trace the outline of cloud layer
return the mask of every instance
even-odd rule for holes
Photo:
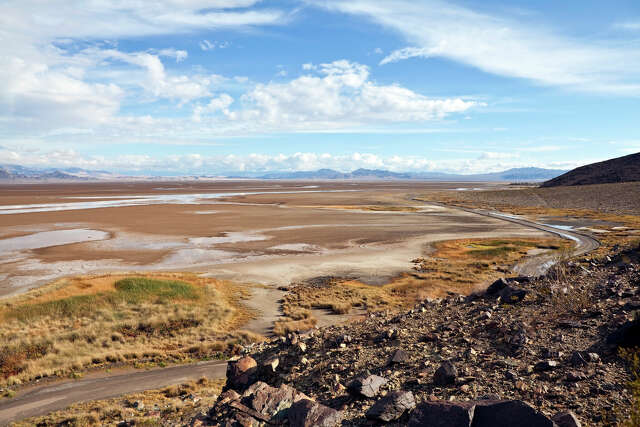
[[[400,0],[390,2],[383,0],[326,0],[320,3],[309,2],[335,11],[365,16],[384,26],[400,33],[411,45],[393,52],[381,60],[382,65],[414,57],[444,57],[496,75],[527,79],[540,84],[558,86],[584,91],[640,96],[640,48],[635,44],[605,40],[581,40],[562,35],[542,26],[477,12],[439,0],[414,1]]]
[[[61,167],[79,167],[89,169],[111,170],[125,173],[140,174],[156,173],[181,175],[186,173],[212,175],[233,172],[305,171],[329,168],[346,172],[360,168],[389,170],[399,172],[410,172],[443,171],[466,174],[502,171],[514,167],[533,166],[562,169],[570,169],[588,162],[573,161],[539,162],[533,163],[527,159],[521,159],[517,155],[505,156],[494,153],[485,153],[467,158],[463,156],[454,160],[434,160],[424,156],[404,156],[400,155],[382,156],[376,154],[356,152],[342,155],[312,152],[301,152],[290,154],[265,154],[255,153],[244,155],[202,155],[197,153],[163,156],[141,155],[125,155],[112,157],[94,156],[84,156],[74,150],[34,151],[27,152],[16,149],[0,149],[0,163],[13,163],[36,167],[44,167],[54,165]]]

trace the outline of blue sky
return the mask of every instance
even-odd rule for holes
[[[192,0],[126,1],[20,0],[0,4],[0,162],[36,166],[74,166],[130,173],[220,174],[242,171],[307,170],[328,167],[346,171],[361,167],[408,171],[485,172],[523,166],[566,168],[640,151],[638,120],[640,92],[640,5],[633,1],[558,1],[330,0],[320,1]]]

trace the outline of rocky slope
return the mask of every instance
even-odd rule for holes
[[[611,183],[640,181],[640,153],[637,153],[621,157],[580,167],[566,173],[543,183],[542,187],[586,185]]]
[[[619,349],[639,345],[640,325],[634,318],[634,311],[640,309],[640,253],[640,248],[623,252],[605,261],[560,266],[541,279],[499,280],[483,294],[467,297],[453,295],[441,300],[426,300],[405,314],[375,313],[358,322],[272,340],[246,349],[246,356],[229,364],[227,383],[215,406],[191,420],[193,425],[285,425],[300,426],[323,425],[377,425],[499,426],[504,425],[561,426],[617,424],[630,416],[634,400],[626,387],[633,376]]]

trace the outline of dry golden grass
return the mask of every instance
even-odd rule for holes
[[[238,330],[252,315],[240,302],[249,295],[245,287],[229,282],[206,278],[190,273],[149,273],[145,274],[112,274],[62,279],[50,285],[0,303],[0,385],[13,385],[48,376],[72,376],[90,368],[98,368],[116,364],[128,364],[180,362],[223,357],[236,349],[237,345],[261,339],[253,333]],[[133,276],[139,279],[127,280]]]
[[[327,309],[336,314],[345,314],[355,307],[368,311],[396,310],[413,306],[416,302],[429,297],[442,297],[449,292],[453,292],[465,295],[505,275],[513,264],[528,254],[531,249],[545,249],[562,251],[571,244],[559,239],[462,239],[435,243],[431,256],[414,260],[415,271],[395,278],[389,283],[381,286],[369,285],[356,280],[330,279],[318,284],[304,284],[293,288],[284,298],[281,306],[284,318],[276,323],[274,333],[281,335],[294,331],[312,329],[316,321],[310,310],[318,308]]]
[[[209,409],[214,403],[224,384],[224,380],[209,380],[204,378],[196,382],[191,382],[161,389],[126,395],[116,398],[85,403],[75,404],[66,409],[43,416],[28,419],[11,424],[15,427],[24,427],[36,425],[44,427],[51,426],[109,426],[116,425],[124,419],[133,420],[135,425],[156,426],[164,425],[169,421],[179,425],[185,422],[179,417]],[[138,409],[133,405],[138,401]],[[189,398],[191,395],[197,399]]]

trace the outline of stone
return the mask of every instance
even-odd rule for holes
[[[529,291],[522,289],[515,288],[510,286],[507,286],[498,293],[500,297],[502,302],[507,303],[514,303],[521,302],[525,298]]]
[[[394,352],[394,353],[390,361],[390,363],[395,363],[397,364],[406,362],[409,358],[408,354],[403,350],[399,349]]]
[[[314,426],[321,427],[332,427],[341,425],[343,416],[341,412],[308,399],[302,399],[292,405],[288,412],[288,419],[290,427],[310,427]]]
[[[367,418],[385,422],[393,421],[399,419],[405,412],[410,411],[416,407],[416,403],[413,393],[409,391],[394,391],[377,401],[366,413]]]
[[[600,356],[596,353],[587,353],[587,360],[590,362],[596,363],[600,361]]]
[[[564,412],[560,412],[555,415],[550,419],[559,427],[581,427],[581,424],[573,412],[569,411]]]
[[[571,356],[570,361],[571,365],[575,367],[578,367],[586,365],[588,363],[586,358],[583,353],[578,351],[574,351]]]
[[[444,361],[436,371],[435,371],[433,380],[436,385],[443,386],[454,384],[457,376],[458,375],[456,367],[449,361]]]
[[[616,330],[607,336],[606,342],[610,345],[618,347],[628,348],[640,346],[640,316],[632,321],[629,321],[625,323]]]
[[[495,295],[508,286],[508,282],[504,278],[500,278],[492,283],[486,290],[485,293],[488,295]]]
[[[296,347],[299,352],[304,353],[305,353],[307,349],[307,345],[303,342],[302,343],[301,341],[297,343]]]
[[[262,372],[268,373],[272,373],[276,372],[277,368],[279,365],[280,361],[278,357],[273,356],[265,360],[260,366],[261,373]]]
[[[361,376],[355,379],[349,383],[347,388],[353,393],[361,395],[365,397],[371,398],[375,397],[378,393],[381,386],[387,384],[388,381],[384,378],[376,375],[370,375],[366,376]]]
[[[294,388],[285,384],[277,388],[272,387],[263,382],[256,382],[245,391],[242,401],[246,403],[250,408],[265,416],[269,419],[283,419],[285,410],[287,410],[296,402],[303,399],[308,399],[308,397]]]
[[[431,427],[470,427],[474,417],[475,403],[471,402],[428,401],[418,405],[412,413],[407,426],[414,427],[428,426]]]
[[[475,409],[473,420],[473,427],[510,427],[514,426],[525,427],[554,427],[554,423],[543,414],[524,402],[515,400],[508,401],[491,401],[477,402]]]
[[[248,355],[235,361],[229,361],[227,365],[227,370],[226,374],[227,380],[226,387],[235,390],[242,391],[252,384],[256,381],[257,365],[256,361]]]
[[[544,360],[546,361],[541,361],[537,363],[533,368],[537,371],[547,371],[552,370],[558,367],[559,365],[560,364],[556,361],[552,360]]]

